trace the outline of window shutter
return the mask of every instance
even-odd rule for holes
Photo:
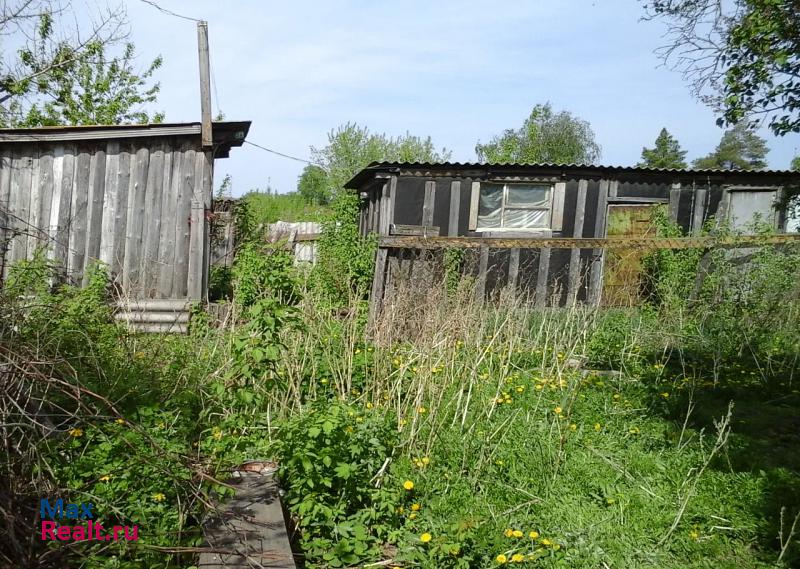
[[[480,190],[480,182],[472,182],[469,218],[469,222],[468,229],[472,231],[476,230],[477,228],[479,206]]]
[[[557,232],[562,231],[563,225],[564,204],[565,200],[566,186],[566,182],[559,182],[554,184],[553,191],[553,197],[551,215],[551,230]]]

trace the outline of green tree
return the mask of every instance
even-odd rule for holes
[[[695,160],[693,164],[696,168],[707,169],[753,170],[766,168],[767,164],[765,159],[768,152],[765,140],[760,137],[745,123],[740,123],[724,133],[716,149],[706,157]]]
[[[793,158],[790,165],[790,169],[800,171],[800,155],[798,155]]]
[[[641,157],[642,161],[637,164],[638,167],[657,168],[673,168],[682,169],[688,167],[685,158],[687,152],[681,149],[679,142],[664,128],[662,128],[653,148],[643,148]]]
[[[479,161],[498,163],[549,163],[564,164],[568,163],[587,164],[593,163],[600,157],[601,149],[595,140],[595,136],[590,124],[566,111],[554,112],[550,103],[535,106],[521,128],[505,130],[501,135],[495,136],[486,144],[477,143],[476,150]]]
[[[745,119],[765,118],[776,136],[800,131],[800,8],[796,0],[644,0],[647,17],[659,19],[667,23],[670,40],[659,52],[666,63],[680,70],[691,83],[694,94],[717,110],[719,115],[718,124],[733,125]]]
[[[298,180],[297,188],[299,193],[309,205],[326,205],[330,200],[330,192],[328,186],[328,182],[327,175],[324,169],[316,165],[310,164],[305,167]]]
[[[0,33],[14,33],[28,40],[17,50],[0,54],[0,123],[4,126],[36,126],[159,122],[163,117],[159,114],[150,116],[144,108],[156,100],[160,85],[147,85],[149,80],[162,61],[159,56],[141,72],[134,71],[135,49],[132,43],[125,43],[117,55],[108,55],[124,36],[124,13],[110,12],[94,25],[85,41],[79,40],[82,30],[78,28],[72,37],[66,33],[63,22],[74,16],[68,9],[44,0],[19,0],[3,4]]]

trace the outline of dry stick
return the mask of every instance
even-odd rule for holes
[[[732,401],[729,405],[727,414],[716,424],[717,430],[717,438],[713,447],[710,453],[698,471],[683,499],[677,514],[671,526],[665,535],[659,542],[660,547],[668,540],[679,524],[691,498],[695,491],[701,477],[715,456],[727,443],[728,438],[730,434],[730,422],[732,417],[733,405]]]
[[[795,517],[785,542],[784,542],[783,538],[784,518],[786,507],[781,507],[781,526],[779,536],[779,541],[781,545],[781,551],[776,563],[781,563],[782,560],[785,554],[788,549],[795,532],[797,524],[800,519],[800,511]]]

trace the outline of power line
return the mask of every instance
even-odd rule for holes
[[[260,145],[252,142],[246,139],[244,142],[267,152],[289,159],[315,166],[319,167],[327,171],[324,166],[316,162],[279,152]]]
[[[204,21],[203,20],[183,15],[177,13],[162,7],[152,0],[140,0],[143,2],[151,6],[168,15],[180,18],[191,21],[198,22]]]

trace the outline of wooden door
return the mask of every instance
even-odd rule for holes
[[[639,249],[611,249],[605,251],[603,278],[602,304],[606,306],[634,306],[640,301],[642,289],[642,260],[646,252]],[[640,237],[655,236],[655,229],[651,222],[654,204],[633,204],[629,205],[609,205],[607,219],[607,237]]]

